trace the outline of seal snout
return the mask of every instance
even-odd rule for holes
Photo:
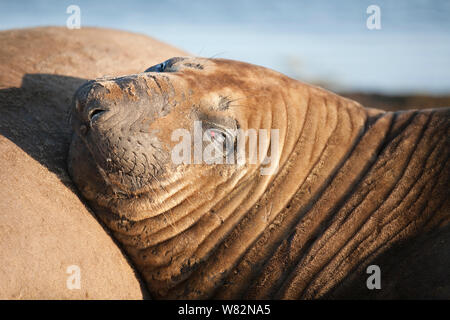
[[[95,105],[90,107],[85,108],[81,111],[80,120],[82,120],[78,123],[78,127],[79,131],[82,135],[86,135],[88,131],[88,129],[91,129],[94,123],[98,121],[108,110],[105,106]]]

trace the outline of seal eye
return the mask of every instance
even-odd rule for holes
[[[224,156],[229,155],[234,149],[234,136],[229,132],[225,130],[216,128],[211,128],[206,130],[206,134],[215,150],[218,152],[216,153]]]
[[[226,142],[227,137],[225,133],[217,129],[210,129],[207,131],[211,141],[212,141],[219,144],[222,144]]]

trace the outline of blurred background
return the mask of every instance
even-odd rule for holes
[[[78,5],[81,10],[81,26],[95,26],[112,28],[142,33],[173,45],[199,56],[236,59],[268,67],[300,80],[318,85],[355,99],[369,106],[396,109],[419,107],[450,106],[450,0],[343,0],[339,1],[329,0],[304,1],[294,0],[276,1],[254,0],[205,1],[191,0],[148,1],[130,0],[90,1],[45,1],[0,1],[0,30],[6,29],[54,25],[65,26],[69,15],[66,10],[69,5]],[[367,26],[367,19],[374,14],[366,12],[369,5],[377,5],[380,9],[380,29],[370,30]]]

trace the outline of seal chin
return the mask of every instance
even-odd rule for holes
[[[112,190],[115,195],[126,198],[135,197],[144,192],[145,192],[148,186],[157,181],[153,176],[149,175],[136,175],[132,172],[125,174],[121,171],[117,172],[106,172],[103,168],[99,167],[99,171],[105,182]]]
[[[144,155],[131,157],[124,154],[122,158],[111,153],[105,154],[99,152],[99,144],[94,141],[88,141],[76,133],[73,136],[68,159],[69,164],[68,166],[70,175],[83,195],[90,200],[94,200],[100,197],[107,199],[127,199],[135,197],[146,190],[154,182],[161,179],[154,174],[159,174],[157,170],[153,172],[146,160],[150,156]]]
[[[96,141],[93,143],[88,143],[88,148],[101,176],[107,185],[112,189],[115,194],[133,196],[138,194],[149,185],[158,181],[158,177],[165,171],[163,165],[164,156],[156,149],[149,146],[145,149],[138,148],[132,141],[126,144],[116,144],[112,141]]]

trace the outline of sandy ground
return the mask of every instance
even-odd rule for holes
[[[142,299],[146,294],[130,264],[117,246],[78,197],[66,170],[66,158],[71,135],[71,130],[67,120],[67,109],[77,87],[87,79],[108,75],[121,75],[140,72],[153,65],[173,56],[186,55],[181,51],[142,35],[118,31],[89,28],[78,30],[69,30],[65,28],[38,28],[0,32],[0,248],[0,299]],[[78,271],[71,266],[79,267]]]

